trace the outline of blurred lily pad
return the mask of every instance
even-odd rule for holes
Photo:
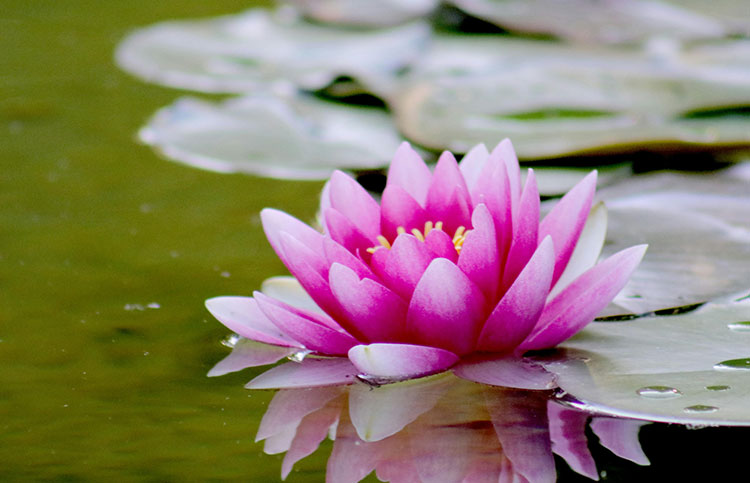
[[[665,172],[638,176],[623,181],[600,191],[598,196],[605,201],[609,211],[607,238],[603,251],[605,255],[638,243],[649,243],[648,252],[628,284],[603,315],[640,314],[667,308],[692,305],[709,301],[726,301],[746,295],[750,290],[750,185],[750,164],[744,163],[716,173],[692,174]]]
[[[463,152],[481,141],[491,145],[506,137],[511,138],[520,157],[527,159],[552,158],[571,154],[625,152],[647,149],[664,150],[689,147],[702,149],[750,144],[750,116],[746,107],[750,105],[750,41],[729,41],[710,46],[713,51],[725,49],[734,53],[731,63],[728,59],[713,60],[705,47],[682,51],[669,42],[652,51],[619,50],[598,48],[580,48],[557,43],[484,35],[468,36],[444,35],[436,38],[432,49],[408,76],[396,83],[372,88],[385,97],[394,111],[398,127],[408,138],[431,148]]]
[[[710,9],[704,7],[701,13],[681,5],[685,2],[668,2],[644,0],[614,1],[570,0],[451,0],[457,7],[470,14],[509,30],[530,33],[552,35],[565,39],[583,42],[629,43],[642,41],[655,36],[682,39],[699,39],[723,37],[729,32],[720,20],[710,15]],[[731,2],[725,1],[726,7],[732,7],[737,14],[746,14],[747,7],[739,1]]]
[[[335,24],[365,27],[380,27],[396,25],[409,21],[428,14],[437,6],[439,0],[411,0],[407,1],[395,0],[286,0],[286,4],[291,4],[306,16],[317,21]]]
[[[750,300],[724,305],[708,305],[691,313],[668,317],[651,317],[625,322],[598,322],[591,324],[578,335],[561,345],[567,357],[544,364],[547,369],[557,374],[559,387],[580,401],[579,407],[607,414],[666,422],[700,425],[750,425],[750,329]]]
[[[379,168],[388,164],[401,140],[387,113],[379,109],[344,105],[301,94],[286,96],[266,94],[257,94],[214,103],[191,98],[183,98],[157,112],[140,133],[140,139],[158,150],[170,159],[203,169],[226,173],[241,172],[286,179],[324,179],[336,168],[365,169]]]
[[[316,90],[327,86],[340,76],[348,76],[357,79],[392,75],[412,62],[420,53],[429,37],[430,27],[421,21],[389,29],[365,31],[330,28],[305,22],[285,8],[274,12],[261,9],[253,9],[240,14],[202,20],[165,22],[135,31],[122,41],[116,52],[116,60],[123,69],[146,80],[169,86],[205,92],[226,93],[249,92],[275,82],[290,82],[305,89]]]

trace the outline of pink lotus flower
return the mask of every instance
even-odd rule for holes
[[[540,223],[540,201],[532,169],[522,185],[518,162],[509,140],[502,141],[491,154],[481,144],[469,152],[459,165],[451,153],[442,154],[433,173],[406,142],[399,148],[390,166],[386,188],[379,203],[350,176],[335,171],[324,190],[321,203],[323,234],[283,212],[266,208],[260,215],[270,244],[310,298],[281,296],[285,301],[257,291],[253,297],[218,297],[205,302],[210,312],[226,326],[247,339],[324,356],[347,357],[360,373],[375,378],[402,379],[440,372],[480,354],[519,355],[529,350],[550,348],[572,336],[592,320],[622,288],[646,251],[644,246],[635,246],[617,253],[596,265],[607,225],[603,208],[592,207],[597,175],[593,171],[562,198]]]

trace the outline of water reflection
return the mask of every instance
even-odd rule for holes
[[[526,391],[482,385],[462,380],[449,373],[428,378],[376,387],[360,382],[347,386],[283,389],[276,393],[261,422],[256,441],[264,440],[264,451],[269,454],[285,453],[280,476],[285,479],[295,463],[314,452],[327,436],[335,441],[327,466],[327,482],[355,482],[364,478],[374,470],[379,479],[392,482],[515,481],[544,482],[556,480],[554,453],[563,458],[573,470],[592,479],[598,479],[599,474],[589,449],[586,433],[587,425],[599,439],[599,443],[620,457],[642,465],[649,464],[637,437],[643,421],[598,417],[560,404],[549,391]]]

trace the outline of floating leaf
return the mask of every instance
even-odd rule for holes
[[[561,0],[450,0],[453,4],[473,15],[510,30],[558,36],[565,39],[584,42],[628,43],[642,41],[656,36],[683,39],[697,39],[724,37],[728,32],[719,20],[710,15],[704,6],[704,12],[697,12],[683,6],[683,1],[671,6],[668,2],[643,0],[617,1]],[[744,4],[733,2],[734,11],[741,16],[747,10]]]
[[[750,104],[750,41],[726,41],[716,45],[683,51],[668,43],[660,49],[646,51],[582,48],[551,42],[516,39],[489,35],[457,36],[442,35],[436,38],[433,47],[407,77],[390,84],[375,85],[370,88],[387,99],[394,112],[397,125],[408,138],[436,150],[445,149],[463,152],[481,141],[491,146],[506,137],[512,138],[519,156],[526,159],[550,158],[579,153],[603,153],[669,149],[689,147],[704,149],[720,146],[750,144],[750,117],[745,107]],[[733,52],[732,61],[725,55],[715,59],[711,54],[721,49]]]
[[[190,98],[184,98],[158,112],[140,132],[140,139],[157,149],[171,159],[204,169],[221,172],[241,172],[288,179],[325,179],[335,168],[368,169],[381,167],[387,164],[401,141],[387,114],[380,109],[346,106],[305,95],[286,97],[259,94],[230,100],[217,104]]]
[[[604,315],[631,313],[638,314],[666,308],[690,305],[709,301],[726,300],[746,294],[750,289],[750,188],[750,164],[745,163],[720,172],[709,174],[656,173],[634,177],[600,191],[599,196],[605,201],[609,211],[607,242],[603,250],[605,255],[636,243],[649,243],[649,250],[627,285]]]
[[[382,0],[378,1],[366,0],[286,0],[286,3],[291,4],[302,12],[305,16],[321,22],[364,27],[382,27],[400,24],[430,13],[438,4],[438,0],[410,0],[405,2],[401,0]]]
[[[544,367],[557,374],[560,388],[582,402],[587,409],[614,415],[666,422],[700,425],[750,425],[748,402],[750,395],[750,366],[746,362],[750,357],[750,332],[733,329],[732,324],[750,320],[750,300],[726,305],[711,304],[691,313],[668,317],[649,317],[627,322],[595,322],[578,335],[561,345],[568,357],[561,361],[549,362]]]
[[[207,92],[248,92],[275,82],[289,82],[306,89],[315,90],[323,88],[340,76],[366,78],[392,75],[398,70],[410,64],[422,49],[429,36],[429,26],[420,22],[385,30],[367,31],[338,30],[304,22],[282,9],[273,13],[258,8],[240,14],[204,20],[165,22],[133,32],[118,46],[115,59],[122,68],[146,80],[169,86]]]

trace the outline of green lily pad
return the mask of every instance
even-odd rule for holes
[[[750,184],[750,164],[743,163],[726,170],[713,173],[687,174],[667,172],[636,176],[601,190],[597,195],[606,203],[609,213],[607,240],[603,249],[604,256],[634,244],[649,243],[649,250],[627,285],[603,315],[640,314],[667,308],[691,305],[711,301],[728,301],[746,295],[750,289]]]
[[[200,168],[224,173],[239,172],[286,179],[325,179],[336,168],[369,169],[386,166],[402,140],[385,112],[379,109],[343,105],[300,94],[289,96],[258,94],[228,100],[217,104],[192,98],[184,98],[158,112],[140,132],[141,141],[152,146],[170,159]]]
[[[722,37],[731,32],[719,19],[711,15],[708,5],[697,11],[685,6],[683,2],[671,2],[640,0],[621,1],[559,0],[450,0],[458,7],[466,12],[507,29],[521,32],[552,35],[569,40],[584,42],[629,43],[642,41],[656,36],[690,40]],[[725,6],[731,6],[736,13],[741,15],[747,11],[746,4],[724,1]]]
[[[272,12],[261,9],[253,9],[240,14],[203,20],[165,22],[135,31],[122,41],[116,52],[116,60],[123,69],[146,80],[169,86],[206,92],[227,93],[249,92],[276,82],[292,83],[305,89],[314,90],[325,88],[340,76],[348,76],[356,79],[394,75],[396,71],[410,64],[420,53],[429,37],[429,26],[421,21],[389,29],[366,31],[336,29],[307,23],[285,9]]]
[[[557,375],[557,382],[561,389],[579,401],[576,405],[595,412],[654,421],[699,425],[750,425],[750,331],[747,322],[750,318],[750,300],[728,304],[711,304],[691,313],[674,316],[649,317],[627,322],[595,322],[561,346],[566,356],[559,360],[546,362],[545,367]]]
[[[624,152],[645,150],[703,149],[750,144],[750,116],[746,107],[750,102],[750,41],[730,41],[682,52],[670,43],[654,51],[619,50],[598,48],[580,48],[563,44],[486,35],[466,36],[444,35],[436,38],[432,49],[406,77],[390,84],[370,87],[387,99],[394,112],[399,129],[410,139],[436,150],[447,149],[464,152],[481,141],[491,146],[506,137],[511,138],[520,157],[526,159],[550,158],[575,154]],[[735,53],[733,57],[710,55],[722,49]]]
[[[317,21],[339,25],[346,25],[362,27],[380,27],[396,25],[409,21],[428,14],[437,6],[438,0],[411,0],[406,2],[399,0],[382,0],[378,1],[366,0],[286,0],[285,3],[292,5],[306,16]]]

